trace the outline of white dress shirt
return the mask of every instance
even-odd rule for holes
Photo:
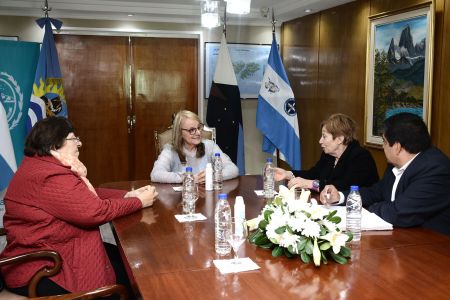
[[[395,195],[397,188],[399,182],[403,174],[406,169],[410,164],[416,157],[419,153],[418,153],[413,157],[406,163],[400,168],[394,167],[392,170],[393,173],[396,178],[393,185],[391,195],[391,201],[393,202],[395,199]]]

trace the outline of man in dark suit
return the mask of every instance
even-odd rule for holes
[[[431,139],[423,120],[414,114],[406,113],[401,113],[390,117],[384,121],[383,148],[389,164],[382,179],[377,183],[371,186],[360,190],[364,207],[395,226],[404,227],[422,226],[450,235],[450,159],[438,149],[431,145]],[[321,202],[338,204],[343,203],[347,193],[341,193],[332,185],[327,185],[320,195]]]

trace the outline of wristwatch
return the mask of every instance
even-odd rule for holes
[[[317,180],[313,180],[312,185],[312,189],[318,192],[320,191],[320,181],[316,179]]]

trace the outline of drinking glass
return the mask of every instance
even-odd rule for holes
[[[197,201],[199,196],[198,191],[198,184],[196,183],[194,183],[190,192],[191,192],[189,197],[184,197],[184,212],[188,214],[185,218],[188,219],[193,219],[194,217],[193,215],[195,211],[195,207],[196,201]]]
[[[228,233],[227,240],[233,249],[234,253],[234,260],[231,262],[234,264],[238,264],[240,263],[238,259],[238,251],[241,245],[243,244],[247,237],[248,233],[247,227],[245,219],[240,219],[232,218],[231,221],[231,225],[230,230]]]

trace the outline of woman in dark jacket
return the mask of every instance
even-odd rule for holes
[[[370,153],[365,149],[361,147],[355,137],[356,127],[355,121],[348,116],[343,114],[333,114],[326,120],[321,123],[321,128],[322,134],[319,142],[323,150],[319,161],[309,170],[292,171],[287,171],[280,168],[275,168],[275,178],[277,181],[286,179],[289,180],[288,187],[294,187],[305,188],[320,192],[326,184],[333,184],[339,190],[348,190],[350,185],[369,186],[378,181],[378,175],[375,163]]]

